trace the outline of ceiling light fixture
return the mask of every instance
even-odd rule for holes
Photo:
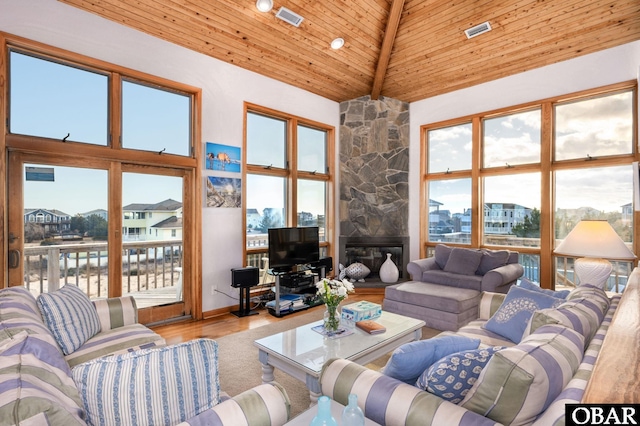
[[[273,0],[257,0],[256,3],[256,8],[261,12],[269,12],[273,7]]]
[[[344,46],[345,41],[343,40],[345,39],[338,37],[340,38],[335,38],[331,43],[331,48],[335,50],[339,49]]]

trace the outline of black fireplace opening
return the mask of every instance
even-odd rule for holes
[[[409,250],[408,244],[409,242],[409,237],[344,237],[340,236],[340,263],[346,267],[354,263],[361,263],[368,267],[371,272],[364,280],[374,280],[379,279],[379,271],[381,266],[387,259],[387,254],[391,253],[391,259],[399,269],[399,280],[406,280],[407,274],[406,267]]]

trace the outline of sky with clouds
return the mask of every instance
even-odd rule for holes
[[[580,101],[561,104],[555,108],[556,160],[564,160],[632,153],[632,92],[625,92]],[[628,166],[596,167],[558,171],[555,176],[556,182],[556,208],[565,209],[592,207],[605,212],[619,212],[621,206],[632,201],[633,187],[632,167]],[[521,164],[531,164],[540,162],[540,146],[541,114],[539,109],[484,120],[483,139],[484,156],[483,163],[485,167],[506,167]],[[430,172],[469,170],[471,166],[472,129],[471,123],[428,131],[429,145],[428,166]],[[524,173],[505,176],[492,176],[484,180],[485,202],[514,203],[531,208],[540,208],[540,173]],[[470,179],[456,179],[451,181],[434,182],[430,187],[430,199],[443,203],[440,208],[449,210],[453,213],[461,212],[470,205]]]

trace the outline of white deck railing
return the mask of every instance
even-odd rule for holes
[[[71,283],[79,286],[92,298],[107,297],[108,281],[107,242],[73,243],[48,246],[25,247],[24,260],[24,286],[36,294],[53,291],[66,284]],[[122,264],[123,262],[122,294],[178,285],[182,263],[182,241],[129,241],[123,243]]]

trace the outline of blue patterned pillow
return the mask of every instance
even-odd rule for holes
[[[100,331],[100,322],[96,309],[86,294],[75,285],[68,284],[54,292],[41,294],[37,299],[37,303],[45,323],[65,355],[71,354]]]
[[[519,286],[525,289],[535,291],[549,295],[558,298],[565,299],[570,295],[570,290],[566,290],[554,291],[549,289],[545,289],[523,277],[520,281]]]
[[[484,348],[464,351],[451,354],[439,360],[423,372],[416,382],[416,386],[440,397],[455,404],[461,402],[476,381],[482,370],[495,352],[506,347],[501,346]]]
[[[519,343],[530,319],[535,311],[559,306],[564,300],[541,293],[516,286],[512,286],[506,296],[500,307],[495,313],[483,326],[486,329],[502,336],[510,340],[515,343]]]
[[[197,339],[184,343],[165,347],[142,350],[124,354],[99,358],[78,365],[71,371],[87,414],[89,424],[124,425],[168,425],[183,422],[220,403],[218,368],[218,343],[210,339]]]
[[[474,349],[478,348],[480,340],[462,336],[453,335],[449,336],[443,336],[407,343],[394,350],[390,358],[381,372],[386,375],[413,385],[422,372],[437,360],[449,354],[465,350]]]

